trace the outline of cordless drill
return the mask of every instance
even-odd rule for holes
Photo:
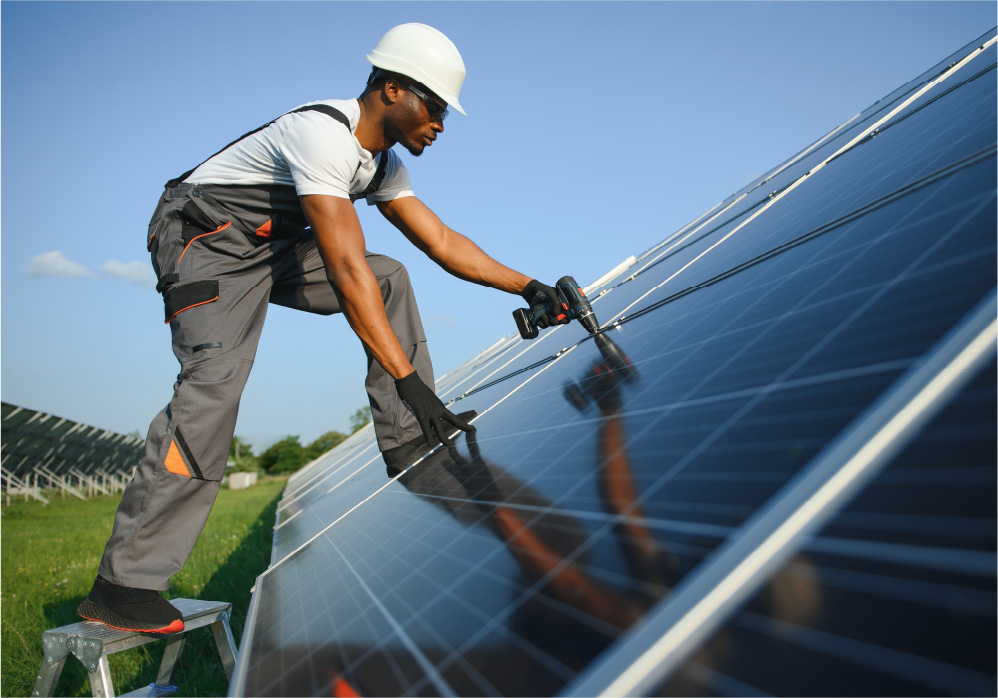
[[[598,329],[599,325],[595,317],[591,304],[573,277],[565,276],[558,280],[555,288],[558,294],[562,312],[558,316],[559,320],[563,317],[578,319],[585,329],[591,334],[595,333]],[[513,316],[522,339],[532,339],[540,335],[536,323],[539,316],[546,313],[551,313],[552,308],[537,306],[526,309],[518,309],[513,312]]]

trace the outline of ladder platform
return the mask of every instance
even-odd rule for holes
[[[185,627],[183,631],[172,634],[148,633],[116,629],[96,621],[83,621],[45,631],[42,637],[44,656],[43,664],[36,681],[32,696],[52,696],[67,657],[72,655],[88,669],[93,697],[113,698],[114,694],[107,657],[111,654],[154,642],[165,641],[167,645],[160,667],[156,683],[124,695],[160,696],[175,693],[177,689],[169,684],[174,666],[181,653],[188,632],[207,626],[211,628],[226,676],[231,679],[237,651],[229,623],[231,603],[190,599],[170,599],[170,603],[182,613]]]

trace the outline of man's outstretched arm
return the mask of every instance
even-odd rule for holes
[[[418,248],[444,269],[456,277],[478,284],[495,288],[514,294],[521,294],[531,279],[523,274],[509,268],[492,258],[468,238],[445,225],[434,212],[416,197],[405,197],[388,202],[378,203],[379,211]]]

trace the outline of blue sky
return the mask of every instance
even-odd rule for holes
[[[452,115],[439,141],[418,160],[402,150],[417,195],[449,223],[502,262],[549,283],[567,273],[587,284],[628,256],[642,252],[736,190],[998,23],[995,2],[303,2],[112,2],[7,2],[0,3],[2,119],[0,302],[0,391],[5,401],[121,432],[145,432],[151,418],[169,401],[177,369],[144,246],[145,230],[163,182],[196,164],[235,137],[308,100],[357,97],[370,67],[363,57],[390,26],[415,20],[436,26],[456,43],[469,70],[461,100],[470,118]],[[349,415],[365,404],[363,351],[342,317],[323,318],[272,306],[235,431],[260,449],[290,433],[308,442],[329,429],[347,430]],[[434,266],[363,202],[358,207],[369,248],[406,262],[417,293],[437,374],[445,374],[514,329],[510,314],[519,298],[461,282]]]

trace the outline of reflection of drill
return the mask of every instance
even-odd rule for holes
[[[563,312],[558,317],[566,316],[570,319],[578,319],[585,329],[591,334],[596,332],[599,326],[589,301],[572,276],[564,276],[557,282],[556,287]],[[551,308],[538,306],[527,309],[518,309],[513,312],[513,316],[522,339],[532,339],[538,336],[537,320],[540,315],[551,312]]]
[[[600,352],[602,360],[594,362],[590,372],[577,383],[570,383],[564,387],[564,397],[578,410],[583,411],[591,398],[603,410],[616,410],[619,406],[619,385],[637,382],[639,378],[638,370],[619,346],[605,333],[594,335],[595,343]]]

